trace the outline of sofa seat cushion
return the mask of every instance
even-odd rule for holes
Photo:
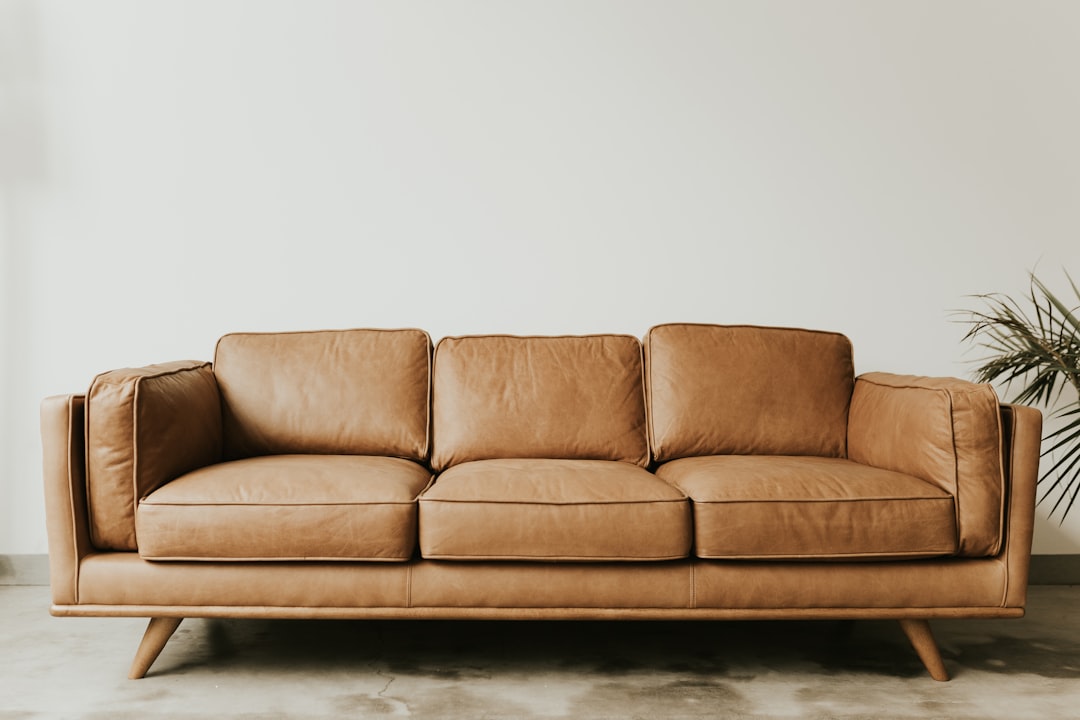
[[[430,482],[430,472],[409,460],[373,456],[285,455],[245,459],[209,466],[181,476],[142,498],[136,514],[136,529],[139,552],[143,558],[153,560],[249,561],[254,560],[344,560],[405,561],[413,556],[417,526],[416,498]]]
[[[687,557],[692,535],[689,503],[683,493],[642,468],[627,462],[591,460],[504,459],[467,462],[445,471],[420,498],[420,550],[424,558],[466,560],[613,561],[645,561]]]
[[[693,503],[696,556],[703,558],[728,559],[797,559],[904,558],[948,555],[957,552],[957,528],[953,497],[932,484],[906,474],[874,468],[839,458],[780,456],[707,456],[676,460],[661,466],[656,474],[687,495]]]

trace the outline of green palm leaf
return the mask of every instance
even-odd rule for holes
[[[983,304],[982,309],[962,312],[969,327],[963,340],[972,342],[987,352],[974,372],[976,381],[1002,383],[1014,402],[1048,407],[1059,402],[1070,387],[1077,397],[1058,409],[1054,417],[1072,420],[1045,436],[1042,457],[1054,457],[1052,465],[1038,478],[1043,490],[1039,503],[1055,498],[1049,514],[1051,518],[1060,508],[1062,523],[1080,494],[1080,289],[1066,271],[1066,275],[1078,305],[1071,307],[1056,296],[1044,282],[1031,273],[1029,293],[1025,299],[1028,309],[1007,295],[996,293],[973,296]]]

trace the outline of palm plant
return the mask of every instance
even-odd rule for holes
[[[1059,402],[1067,388],[1072,399],[1059,407],[1053,416],[1062,420],[1063,424],[1045,435],[1043,457],[1057,457],[1038,480],[1044,490],[1039,503],[1056,496],[1050,517],[1060,508],[1062,523],[1080,493],[1080,289],[1066,272],[1078,305],[1071,308],[1059,299],[1034,273],[1030,273],[1030,292],[1024,303],[1027,309],[1007,295],[996,293],[973,296],[983,302],[983,310],[969,311],[966,321],[970,326],[964,340],[973,342],[990,352],[974,373],[979,382],[1002,382],[1008,392],[1017,384],[1021,387],[1013,396],[1013,402],[1051,407]]]

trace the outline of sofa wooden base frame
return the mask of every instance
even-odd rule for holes
[[[590,609],[560,608],[524,612],[519,609],[437,608],[413,610],[384,608],[359,612],[354,609],[331,608],[321,613],[306,608],[299,612],[287,612],[282,609],[228,607],[224,608],[172,609],[150,608],[66,609],[53,607],[53,614],[59,616],[127,616],[144,617],[149,613],[160,612],[179,613],[151,617],[128,674],[129,679],[140,679],[145,676],[185,617],[285,619],[357,619],[504,620],[695,620],[816,620],[895,619],[930,675],[936,681],[946,681],[950,678],[929,624],[930,618],[1019,618],[1024,614],[1022,609],[929,609],[925,618],[911,617],[910,610],[901,618],[896,611],[875,612],[870,610],[838,609],[835,613],[818,610],[795,612],[790,610],[758,611],[702,610],[692,612],[668,610],[644,610],[620,612]]]
[[[158,561],[141,558],[138,551],[105,550],[93,545],[87,485],[87,457],[84,395],[46,398],[41,408],[53,615],[143,617],[150,619],[129,676],[143,678],[183,618],[586,620],[896,620],[934,680],[949,679],[928,621],[940,618],[1018,618],[1024,616],[1041,430],[1041,413],[1030,408],[1000,404],[1001,454],[1004,483],[1001,550],[990,556],[837,561],[814,561],[688,558],[658,562],[540,562],[487,560],[472,562],[415,558],[405,562],[307,561]]]

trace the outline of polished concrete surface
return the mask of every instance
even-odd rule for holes
[[[1031,588],[1027,618],[1019,620],[957,620],[932,623],[953,681],[939,684],[928,677],[895,622],[735,622],[701,623],[406,622],[185,620],[144,680],[125,679],[145,621],[111,618],[53,618],[48,615],[48,589],[40,586],[0,586],[0,718],[435,718],[479,720],[494,718],[1080,718],[1080,586],[1039,586]]]

